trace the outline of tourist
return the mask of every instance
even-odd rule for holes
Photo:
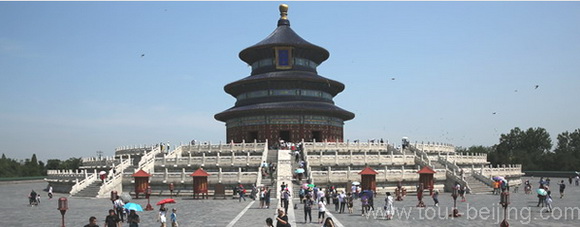
[[[119,227],[121,226],[119,217],[115,214],[115,210],[111,209],[109,210],[109,214],[107,217],[106,215],[104,227]]]
[[[304,223],[308,222],[307,221],[307,218],[309,218],[309,221],[311,224],[312,220],[312,216],[311,214],[312,206],[314,203],[313,199],[309,196],[311,195],[306,195],[306,197],[304,203]]]
[[[305,195],[306,192],[304,188],[301,187],[299,191],[299,192],[300,203],[304,203],[303,202]]]
[[[246,190],[241,183],[238,187],[237,192],[238,190],[239,198],[239,202],[241,202],[242,198],[245,202],[246,200],[245,196]]]
[[[355,197],[356,198],[357,185],[356,187],[356,185],[352,185],[351,188],[351,192]]]
[[[333,203],[335,206],[335,212],[338,212],[339,211],[340,203],[338,198],[338,194],[336,190],[333,190],[332,195],[332,199]]]
[[[114,203],[114,207],[116,211],[117,216],[121,221],[122,223],[124,220],[124,206],[125,204],[119,196],[116,196],[116,200],[112,203]]]
[[[160,206],[157,219],[157,221],[161,223],[160,227],[166,227],[167,218],[166,217],[167,210],[164,205],[166,204],[161,204],[161,208]]]
[[[570,185],[572,185],[572,176],[569,176],[568,180]]]
[[[339,213],[344,213],[346,204],[346,193],[345,195],[344,191],[340,191],[342,192],[338,195],[338,199],[340,204],[340,208]]]
[[[461,188],[461,190],[459,192],[460,195],[462,200],[460,201],[462,202],[466,202],[466,198],[465,196],[467,189],[466,185],[463,185]]]
[[[52,199],[53,195],[53,188],[50,184],[48,187],[48,194],[49,200]]]
[[[548,208],[547,212],[551,213],[552,211],[552,200],[553,202],[551,195],[551,191],[547,190],[547,194],[544,200],[545,206],[546,207]]]
[[[270,204],[271,194],[269,193],[271,193],[269,188],[267,187],[266,186],[266,191],[264,200],[265,200],[266,209],[267,208],[269,208]]]
[[[324,201],[319,201],[318,204],[318,212],[319,210],[318,217],[318,223],[322,223],[323,219],[324,220],[326,208],[324,203],[322,202]]]
[[[564,191],[566,186],[563,179],[562,181],[561,179],[561,183],[557,184],[559,185],[560,197],[560,199],[562,199],[564,195]]]
[[[540,185],[540,186],[537,191],[538,195],[537,196],[539,200],[538,201],[537,207],[540,207],[538,206],[542,205],[542,207],[544,207],[545,201],[546,196],[542,194],[540,189],[544,189],[544,185]]]
[[[32,206],[37,205],[37,193],[33,190],[32,190],[29,195],[29,204]]]
[[[332,218],[331,217],[327,217],[322,226],[323,227],[335,227],[335,225]]]
[[[390,192],[386,192],[385,204],[384,208],[385,212],[385,216],[387,220],[391,220],[394,212],[393,203],[393,197],[392,197]],[[436,190],[437,195],[438,194],[438,190]],[[435,203],[438,204],[438,201]],[[435,201],[435,196],[434,199]]]
[[[575,180],[575,185],[578,186],[580,185],[580,176],[578,175],[576,175]]]
[[[285,210],[285,213],[289,212],[288,211],[289,204],[289,200],[291,196],[289,191],[287,187],[282,194],[283,206]]]
[[[361,208],[362,215],[360,216],[364,216],[369,210],[369,200],[367,195],[365,194],[367,193],[363,193],[360,197],[361,203]]]
[[[89,219],[89,224],[88,224],[83,227],[100,227],[97,225],[97,221],[96,217],[92,216]]]
[[[178,227],[177,216],[177,209],[175,208],[172,209],[172,215],[171,213],[170,218],[172,225],[172,227]]]
[[[350,191],[349,193],[348,191],[347,196],[347,205],[349,212],[349,214],[352,214],[353,212],[354,199]]]
[[[127,217],[127,222],[129,223],[129,227],[138,227],[139,222],[140,224],[140,219],[135,210],[130,210],[130,212],[128,216]]]
[[[289,226],[288,217],[282,208],[278,208],[278,216],[276,218],[277,222],[276,227],[285,227]]]
[[[265,196],[266,192],[264,187],[262,187],[259,193],[260,207],[261,208],[263,208],[265,205]]]
[[[438,198],[439,194],[439,190],[437,188],[432,195],[433,201],[434,201],[434,205],[437,207],[439,206],[439,202]]]
[[[274,221],[270,218],[268,218],[265,220],[267,227],[274,227],[273,222]]]

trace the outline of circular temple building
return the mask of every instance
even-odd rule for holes
[[[335,105],[333,99],[336,95],[344,90],[345,86],[340,82],[323,77],[317,74],[317,66],[329,58],[329,52],[325,49],[310,43],[299,36],[290,27],[290,23],[287,17],[287,5],[280,5],[281,17],[278,21],[276,29],[267,37],[258,43],[243,50],[239,54],[239,58],[252,67],[251,75],[240,80],[228,84],[223,88],[226,92],[236,98],[235,106],[215,115],[215,119],[226,123],[227,141],[239,142],[244,141],[277,141],[281,140],[295,142],[302,141],[343,141],[343,122],[354,118],[354,114]]]

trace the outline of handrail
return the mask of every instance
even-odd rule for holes
[[[110,191],[117,186],[122,183],[122,176],[125,169],[131,165],[131,159],[129,158],[122,161],[119,165],[115,166],[114,171],[112,170],[109,172],[114,172],[111,179],[104,182],[104,183],[100,188],[97,196],[100,197],[107,196],[108,192]]]
[[[157,154],[161,153],[161,149],[158,145],[158,147],[156,147],[148,153],[147,153],[141,157],[141,160],[139,161],[138,168],[139,169],[143,170],[151,174],[154,167],[155,158]]]
[[[76,178],[76,183],[71,187],[71,191],[68,193],[71,195],[75,195],[90,185],[98,180],[97,174],[95,173],[91,174],[88,174],[83,180],[79,181]]]
[[[267,161],[268,151],[268,147],[266,146],[264,146],[264,149],[262,155],[262,161],[260,163],[258,170],[258,174],[255,185],[258,186],[262,185],[262,168],[263,168],[261,163],[264,163],[262,162]],[[266,143],[267,145],[267,141],[266,139]]]

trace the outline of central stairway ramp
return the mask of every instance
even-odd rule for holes
[[[85,188],[80,191],[73,196],[77,197],[96,197],[101,187],[102,183],[100,180],[92,183]]]
[[[471,175],[467,175],[469,176],[465,176],[465,179],[468,183],[470,187],[472,195],[473,194],[491,194],[493,190],[493,188],[482,182]]]

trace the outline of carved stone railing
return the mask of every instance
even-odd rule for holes
[[[111,156],[109,157],[90,157],[82,158],[82,164],[79,168],[83,169],[102,168],[109,168],[112,166],[117,165],[121,162],[120,161],[119,159],[114,159],[116,158]]]
[[[234,166],[256,166],[260,165],[263,160],[263,155],[268,153],[264,152],[261,156],[249,156],[249,152],[247,156],[234,156],[234,157],[227,155],[223,156],[219,154],[215,156],[206,156],[204,152],[201,156],[193,156],[177,158],[168,158],[167,156],[158,158],[155,158],[155,165],[163,167],[173,165],[174,167],[185,166],[197,165],[206,166],[225,166],[229,165]]]
[[[452,153],[445,153],[447,154],[438,153],[438,157],[443,157],[448,161],[454,164],[459,165],[473,165],[490,164],[487,160],[487,154],[481,153],[483,154],[474,154]]]
[[[234,151],[238,152],[239,151],[262,151],[267,148],[267,143],[256,143],[258,142],[251,143],[247,143],[246,144],[244,140],[242,143],[212,144],[208,143],[207,144],[187,145],[180,146],[179,150],[176,149],[177,152],[181,151],[181,156],[185,156],[189,153],[198,153],[215,152],[219,151],[223,152]]]
[[[155,159],[156,155],[161,153],[161,147],[155,147],[154,149],[149,152],[146,153],[142,156],[140,161],[139,162],[137,169],[140,169],[151,174],[152,173],[154,169]]]
[[[94,173],[88,174],[85,170],[85,175],[83,179],[80,182],[77,177],[76,182],[72,187],[70,192],[70,195],[75,195],[93,183],[99,180],[96,170],[94,170]]]
[[[414,165],[414,155],[404,155],[400,154],[398,155],[377,154],[373,155],[359,155],[361,154],[355,155],[356,154],[350,155],[322,155],[311,152],[307,152],[308,159],[310,164],[314,166],[339,165],[392,165],[396,166],[403,165]]]
[[[348,170],[334,170],[330,167],[325,171],[313,171],[312,174],[313,178],[316,179],[319,184],[332,183],[345,183],[349,181],[360,181],[360,175],[358,174],[362,169],[351,170],[349,165]],[[418,181],[419,177],[416,169],[405,169],[403,165],[401,169],[389,169],[385,165],[384,169],[375,169],[378,173],[375,178],[377,182],[397,182],[399,181],[414,182]],[[435,169],[436,172],[434,176],[437,179],[445,179],[446,171],[442,169]]]
[[[411,143],[410,145],[417,148],[418,149],[427,153],[437,153],[441,152],[442,153],[446,153],[455,152],[455,148],[452,144],[436,143],[429,142],[427,143],[420,143],[414,142],[416,143]]]
[[[108,178],[100,188],[97,197],[101,198],[105,198],[109,196],[110,191],[115,190],[117,190],[120,194],[122,191],[122,183],[123,173],[127,167],[131,166],[132,161],[131,158],[130,158],[123,160],[121,163],[110,170],[108,176],[113,176],[109,178]]]
[[[258,174],[255,184],[257,186],[263,185],[262,184],[262,170],[264,167],[260,164],[267,161],[268,151],[268,147],[266,146],[264,146],[262,154],[261,161],[259,165]],[[268,141],[266,140],[265,144],[268,144]]]
[[[387,142],[379,143],[381,142],[372,142],[367,142],[362,143],[346,142],[303,142],[305,148],[310,151],[329,150],[368,150],[366,151],[375,150],[382,150],[386,151],[397,150]]]

